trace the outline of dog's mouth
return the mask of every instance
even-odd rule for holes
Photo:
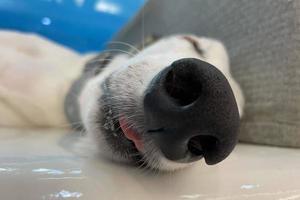
[[[140,159],[141,155],[141,151],[143,148],[143,144],[142,139],[138,133],[133,127],[133,126],[128,123],[127,119],[124,116],[117,118],[111,107],[107,105],[103,107],[104,113],[103,119],[101,121],[102,132],[105,136],[106,141],[114,153],[123,157],[136,161]]]
[[[125,117],[121,116],[119,120],[120,127],[123,133],[126,138],[134,143],[136,149],[140,152],[142,152],[144,147],[144,144],[140,134],[138,132],[134,127],[129,124]]]

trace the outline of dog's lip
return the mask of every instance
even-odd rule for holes
[[[123,116],[119,118],[119,123],[123,133],[126,138],[133,142],[135,146],[138,151],[143,151],[144,145],[141,137],[139,133],[131,126],[130,126],[128,122],[124,116]]]

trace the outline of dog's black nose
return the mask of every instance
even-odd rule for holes
[[[215,67],[210,64],[194,58],[187,58],[176,61],[159,73],[152,81],[146,91],[144,100],[145,122],[149,137],[151,137],[162,153],[167,159],[178,162],[192,162],[200,159],[204,157],[207,164],[215,164],[221,161],[227,157],[235,147],[237,140],[237,135],[239,124],[239,118],[238,109],[233,92],[225,76]]]

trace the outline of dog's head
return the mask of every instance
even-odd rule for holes
[[[121,54],[114,57],[102,72],[98,74],[87,82],[79,98],[81,118],[90,138],[95,141],[99,148],[101,153],[119,161],[129,161],[160,170],[172,170],[184,167],[204,157],[207,164],[215,164],[226,158],[233,149],[237,141],[237,133],[239,122],[239,109],[241,114],[243,102],[242,95],[239,87],[230,75],[226,51],[220,42],[210,39],[197,37],[189,35],[178,35],[162,39],[134,55]]]

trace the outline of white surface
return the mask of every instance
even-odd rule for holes
[[[258,200],[262,199],[291,200],[300,199],[300,150],[246,145],[239,145],[228,159],[216,166],[208,166],[201,162],[190,168],[170,174],[161,174],[105,161],[98,158],[81,158],[71,152],[72,145],[77,138],[62,131],[45,131],[41,130],[31,131],[15,131],[2,129],[0,133],[0,199],[8,200],[61,199],[137,199],[146,199],[182,200],[187,199],[216,200],[249,199]]]

